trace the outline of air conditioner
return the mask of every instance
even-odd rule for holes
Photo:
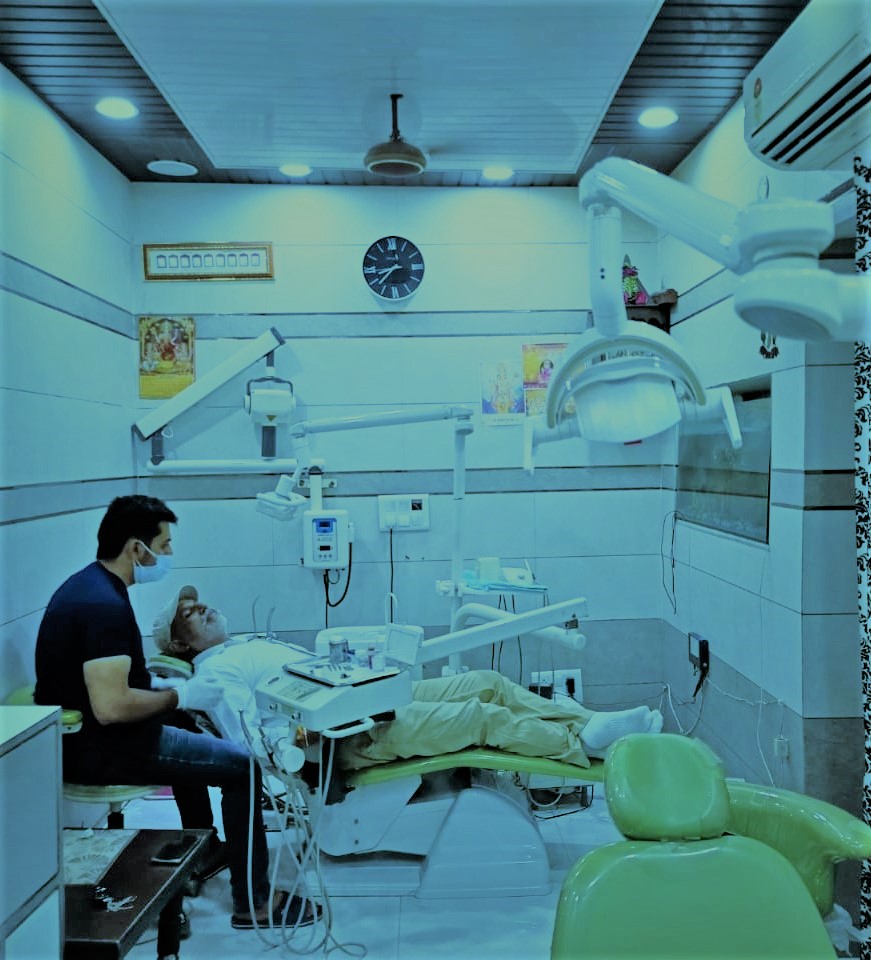
[[[797,170],[852,169],[852,157],[871,134],[871,5],[867,0],[812,0],[744,80],[745,139],[753,154],[772,166]]]

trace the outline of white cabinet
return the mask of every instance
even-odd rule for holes
[[[0,956],[11,960],[61,957],[63,945],[63,900],[61,806],[60,711],[57,707],[20,706],[0,706],[0,898]]]

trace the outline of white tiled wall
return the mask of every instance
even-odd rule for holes
[[[855,521],[852,509],[805,510],[774,501],[771,507],[769,545],[754,545],[678,523],[675,542],[677,611],[663,602],[663,616],[682,631],[694,630],[709,638],[712,654],[760,685],[760,694],[779,699],[803,717],[854,717],[860,714],[858,644],[856,633]],[[693,314],[673,330],[674,336],[691,350],[707,385],[771,376],[772,398],[772,469],[797,473],[797,487],[803,487],[805,475],[853,470],[852,421],[852,351],[849,344],[822,349],[778,337],[779,357],[770,361],[759,354],[760,332],[738,321],[729,298],[699,309],[697,288]],[[739,206],[756,199],[760,177],[768,178],[771,198],[817,199],[844,179],[837,172],[812,175],[771,170],[751,156],[744,145],[740,104],[723,121],[675,172],[677,177],[710,194]],[[661,258],[668,282],[682,292],[694,289],[719,272],[719,266],[669,236],[661,244]]]
[[[585,595],[593,619],[643,619],[658,616],[658,581],[659,493],[640,492],[572,494],[542,493],[467,495],[463,511],[462,545],[467,562],[478,556],[499,556],[508,565],[529,559],[538,579],[549,588],[552,602]],[[282,523],[255,513],[249,500],[203,502],[185,501],[173,505],[180,518],[173,537],[174,569],[166,583],[132,588],[131,598],[143,632],[147,632],[168,591],[184,583],[195,583],[205,601],[222,608],[234,630],[265,628],[268,611],[274,610],[270,626],[278,630],[315,630],[325,626],[322,573],[300,567],[301,522]],[[428,627],[444,626],[450,621],[450,601],[436,594],[435,580],[449,578],[453,541],[453,502],[448,494],[430,497],[432,530],[426,533],[397,533],[394,537],[395,584],[401,619]],[[376,497],[338,497],[329,501],[336,509],[348,509],[355,528],[351,586],[345,603],[329,613],[331,625],[382,621],[390,579],[389,535],[378,531]],[[559,524],[582,518],[587,511],[591,516],[585,536],[573,542],[555,535]],[[329,591],[333,601],[341,594],[345,580]],[[257,616],[252,620],[251,605],[257,597]],[[618,532],[609,540],[608,528]]]

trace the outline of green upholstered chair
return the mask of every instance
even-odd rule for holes
[[[108,805],[107,827],[119,830],[124,827],[123,807],[130,801],[150,795],[160,788],[156,786],[128,785],[87,785],[63,782],[63,795],[65,799],[76,802]],[[24,706],[33,704],[34,688],[32,684],[18,689],[6,698],[5,703],[9,705]],[[75,710],[62,710],[62,733],[67,734],[75,734],[81,727],[81,714]]]
[[[871,859],[871,826],[844,810],[824,801],[780,788],[733,780],[726,781],[731,806],[727,832],[759,840],[775,848],[787,858],[802,878],[822,916],[827,917],[833,909],[835,893],[835,866],[839,861]]]
[[[584,856],[567,875],[559,899],[551,954],[552,960],[591,958],[643,957],[647,960],[677,960],[681,958],[830,958],[836,955],[810,893],[789,861],[772,847],[748,837],[724,835],[730,820],[730,800],[721,762],[703,743],[673,734],[625,736],[612,745],[605,759],[605,796],[614,822],[627,839],[601,847]]]

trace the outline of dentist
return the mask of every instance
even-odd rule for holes
[[[36,647],[36,704],[58,704],[82,712],[82,731],[63,738],[63,778],[83,784],[165,784],[172,787],[184,828],[207,828],[213,826],[207,786],[220,787],[226,850],[213,837],[211,866],[229,864],[233,906],[232,927],[246,929],[254,927],[249,908],[247,865],[250,776],[255,777],[254,796],[261,796],[258,765],[249,770],[249,752],[230,742],[182,728],[177,712],[195,704],[202,710],[220,699],[219,687],[197,677],[177,688],[153,690],[146,666],[140,633],[128,595],[130,586],[160,580],[170,568],[172,557],[170,525],[178,519],[162,500],[135,494],[114,499],[99,525],[97,560],[66,580],[51,597],[40,625]],[[268,923],[270,914],[279,920],[289,894],[279,890],[268,905],[268,855],[262,816],[256,808],[252,820],[252,893],[258,924]],[[290,905],[289,920],[293,922],[304,904]]]

